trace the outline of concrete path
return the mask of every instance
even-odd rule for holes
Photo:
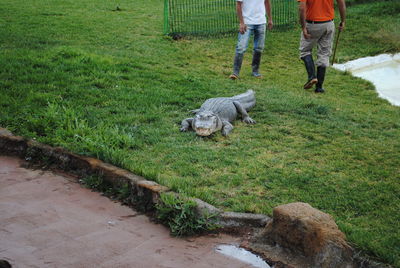
[[[73,178],[57,175],[51,172],[21,168],[22,160],[15,158],[0,156],[0,259],[8,260],[15,267],[58,267],[88,268],[93,267],[142,267],[146,268],[157,267],[189,268],[226,267],[252,267],[246,264],[215,252],[215,246],[221,244],[231,244],[240,243],[237,238],[224,235],[217,235],[186,239],[171,238],[169,232],[165,227],[150,222],[147,217],[108,199],[77,184]]]

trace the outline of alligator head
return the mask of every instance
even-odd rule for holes
[[[210,111],[204,111],[197,113],[193,119],[192,126],[198,136],[208,136],[222,128],[222,124],[221,120],[217,115]]]

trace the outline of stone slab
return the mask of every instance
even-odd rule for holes
[[[98,193],[84,188],[75,182],[75,178],[57,175],[49,171],[29,170],[21,167],[22,160],[0,155],[0,259],[8,260],[14,267],[75,267],[177,267],[230,267],[251,267],[244,263],[215,252],[215,247],[220,244],[240,244],[240,239],[222,234],[184,239],[171,237],[167,228],[152,222],[145,216],[130,208],[112,201]]]

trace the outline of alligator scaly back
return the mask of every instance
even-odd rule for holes
[[[253,90],[249,90],[244,93],[231,97],[232,101],[236,101],[240,102],[245,110],[248,111],[255,106],[256,103],[255,94]]]

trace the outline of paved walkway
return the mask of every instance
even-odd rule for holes
[[[224,235],[207,236],[189,239],[179,239],[170,237],[169,232],[165,227],[150,222],[148,218],[97,193],[81,187],[74,179],[48,172],[27,169],[20,167],[23,161],[15,158],[0,156],[0,259],[8,260],[16,268],[31,267],[76,267],[143,267],[147,268],[158,267],[189,268],[226,267],[251,267],[214,251],[217,244],[238,243],[238,239]]]

